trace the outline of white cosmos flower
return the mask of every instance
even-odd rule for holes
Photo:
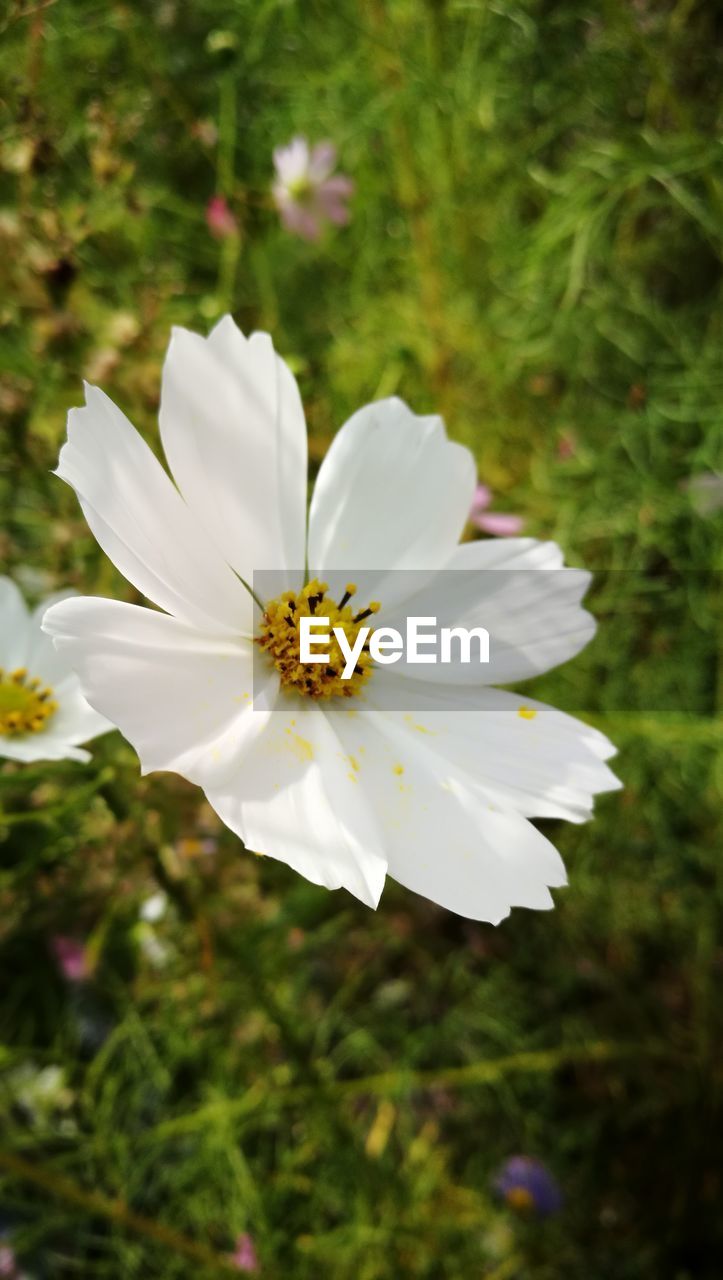
[[[78,746],[113,727],[85,701],[67,655],[56,650],[51,639],[41,631],[42,617],[48,606],[64,597],[55,594],[30,614],[16,584],[9,577],[0,577],[0,757],[25,762],[68,758],[85,763],[91,756]]]
[[[89,702],[118,726],[138,751],[143,770],[174,770],[202,787],[213,809],[250,849],[280,859],[318,885],[345,887],[369,905],[377,905],[387,871],[399,882],[463,916],[497,922],[515,905],[544,909],[553,905],[548,887],[565,884],[564,868],[555,847],[528,820],[533,817],[588,818],[594,794],[619,786],[604,761],[614,750],[599,732],[549,707],[479,684],[479,667],[466,666],[453,684],[438,684],[437,667],[374,668],[358,697],[306,697],[285,686],[269,658],[264,711],[253,704],[253,640],[269,630],[247,587],[256,569],[282,569],[289,588],[299,592],[306,562],[321,576],[358,570],[558,569],[563,559],[557,546],[526,538],[458,545],[476,483],[472,454],[448,440],[440,417],[417,417],[397,398],[362,407],[340,430],[321,467],[306,518],[307,450],[304,416],[296,382],[264,333],[245,338],[227,316],[206,339],[176,328],[163,369],[160,424],[162,442],[175,484],[120,410],[97,388],[86,386],[86,406],[72,411],[57,473],[75,488],[92,533],[126,578],[164,612],[110,600],[81,597],[54,605],[43,621],[63,657],[75,667]],[[483,603],[489,635],[504,637],[486,670],[491,681],[515,681],[560,663],[578,652],[594,632],[594,622],[579,604],[589,576],[570,569],[566,574],[523,573],[517,597],[502,589]],[[438,581],[447,621],[468,626],[483,602],[445,594],[449,573]],[[413,678],[415,715],[389,709],[394,697]],[[403,603],[381,597],[381,622]],[[380,590],[404,579],[379,573]],[[487,583],[490,575],[471,573],[469,583]]]

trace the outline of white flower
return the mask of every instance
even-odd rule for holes
[[[324,574],[377,569],[382,621],[404,606],[393,594],[406,575],[386,576],[382,569],[558,569],[563,563],[558,547],[526,538],[458,544],[476,483],[471,453],[447,439],[441,418],[416,416],[397,398],[372,404],[355,413],[339,432],[320,469],[306,522],[306,426],[296,382],[264,333],[245,338],[227,316],[206,339],[175,329],[164,367],[160,416],[162,442],[176,486],[119,409],[98,388],[86,387],[86,407],[72,411],[57,473],[75,488],[94,536],[131,583],[165,612],[109,600],[78,597],[53,606],[43,621],[94,706],[121,728],[138,752],[144,770],[173,770],[200,785],[222,820],[252,849],[286,862],[316,884],[346,888],[370,905],[377,905],[387,871],[402,884],[467,917],[499,922],[513,905],[541,908],[553,906],[548,887],[566,883],[561,857],[528,819],[559,816],[578,823],[590,816],[593,795],[620,785],[603,762],[614,750],[601,733],[551,708],[481,684],[473,666],[458,669],[457,683],[438,684],[438,667],[416,667],[414,676],[381,666],[356,679],[358,697],[335,696],[342,684],[334,675],[324,696],[304,696],[287,685],[279,601],[264,601],[264,617],[247,589],[255,570],[277,568],[302,603],[315,588],[302,588],[304,563]],[[594,632],[594,622],[579,604],[589,576],[569,569],[564,575],[535,572],[500,576],[501,589],[482,599],[490,574],[469,573],[469,601],[444,586],[458,574],[438,578],[444,621],[470,626],[481,606],[494,644],[489,679],[512,682],[563,662],[581,649]],[[253,700],[253,649],[258,664],[267,665],[264,711]],[[389,707],[414,678],[414,716]]]
[[[139,908],[139,918],[143,921],[150,923],[156,923],[160,921],[165,914],[168,903],[167,895],[164,891],[160,890],[146,898]]]
[[[0,757],[25,762],[68,758],[85,763],[91,756],[78,746],[113,727],[86,702],[67,656],[57,651],[52,642],[40,629],[44,610],[64,596],[55,594],[30,614],[14,581],[0,576]]]

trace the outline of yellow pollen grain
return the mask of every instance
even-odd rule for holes
[[[307,739],[295,733],[292,738],[293,748],[299,759],[303,761],[311,761],[314,756],[313,744]]]
[[[400,776],[404,774],[404,767],[398,763],[393,766],[393,771],[395,775]]]
[[[334,632],[335,627],[343,629],[349,645],[353,649],[362,628],[367,625],[367,619],[382,607],[375,601],[359,611],[349,602],[356,589],[355,584],[349,583],[339,604],[327,597],[328,585],[314,578],[298,592],[288,591],[266,604],[256,642],[268,655],[279,673],[282,689],[315,699],[327,699],[334,696],[351,697],[360,693],[373,668],[367,643],[359,655],[353,672],[347,680],[342,678],[347,662]],[[328,662],[301,663],[300,621],[302,617],[328,618],[329,641],[324,646],[329,655]],[[317,644],[313,647],[318,652],[321,646]]]
[[[360,768],[359,764],[355,757],[350,755],[349,759],[353,769],[358,772]]]
[[[518,716],[526,720],[532,720],[536,718],[538,712],[534,709],[526,706],[520,706],[518,710]]]
[[[420,733],[432,735],[434,731],[414,721],[411,715],[408,715],[404,718],[411,728]]]
[[[8,673],[0,669],[0,737],[4,736],[8,737],[41,732],[57,710],[57,704],[52,697],[52,688],[44,687],[40,678],[27,679],[28,673],[25,668],[18,668]]]

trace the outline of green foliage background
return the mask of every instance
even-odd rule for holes
[[[472,447],[500,508],[524,513],[530,533],[559,539],[570,561],[599,570],[592,600],[602,628],[587,654],[534,689],[601,725],[617,742],[624,792],[603,799],[591,826],[546,825],[566,858],[571,882],[551,916],[518,911],[498,929],[459,920],[389,883],[376,916],[344,893],[328,894],[245,852],[188,785],[167,774],[140,779],[135,754],[113,733],[93,747],[93,765],[0,767],[0,1218],[28,1275],[42,1277],[210,1277],[224,1272],[237,1234],[252,1233],[264,1276],[345,1280],[718,1278],[721,1252],[721,933],[719,517],[702,520],[684,482],[721,467],[723,184],[720,93],[723,22],[717,6],[694,0],[192,0],[7,0],[0,7],[0,561],[35,598],[62,584],[130,599],[129,589],[99,555],[70,491],[50,475],[82,375],[103,385],[154,444],[160,365],[172,322],[204,331],[228,308],[244,328],[268,328],[300,377],[317,464],[337,427],[361,402],[397,392],[419,411],[443,411],[451,434]],[[271,150],[297,133],[334,139],[357,186],[352,224],[310,247],[281,230],[270,202]],[[542,1157],[564,1186],[566,1208],[549,1222],[517,1218],[493,1201],[489,1182],[500,1161],[517,1150]],[[95,974],[82,988],[62,983],[48,949],[53,934],[88,936]],[[203,215],[213,193],[226,195],[242,229],[238,239],[214,241]],[[138,918],[142,903],[162,887],[167,911],[155,925]]]

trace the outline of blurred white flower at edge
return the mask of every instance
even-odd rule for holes
[[[723,508],[723,474],[714,472],[698,474],[683,483],[683,487],[690,497],[692,504],[698,515],[704,518],[710,518]]]
[[[10,1070],[5,1077],[6,1088],[15,1105],[21,1109],[31,1126],[36,1129],[70,1135],[75,1133],[77,1128],[75,1120],[70,1113],[75,1103],[75,1092],[68,1086],[66,1072],[63,1066],[52,1064],[40,1067],[33,1060],[26,1060]]]
[[[8,577],[0,577],[0,757],[21,762],[69,759],[85,763],[92,757],[80,745],[110,730],[111,724],[90,706],[81,693],[79,682],[66,657],[59,653],[40,626],[47,608],[72,594],[68,592],[55,593],[30,613],[16,584]]]
[[[142,954],[154,968],[161,969],[167,965],[172,955],[172,948],[159,937],[159,932],[154,926],[160,923],[166,915],[168,904],[167,894],[161,889],[142,901],[138,914],[138,921],[134,930],[137,943]]]

